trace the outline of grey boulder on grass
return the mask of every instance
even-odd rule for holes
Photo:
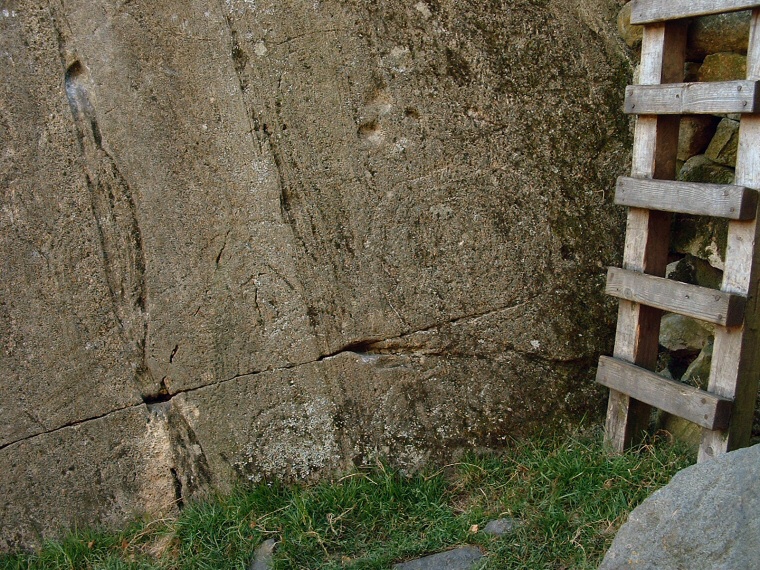
[[[676,474],[670,483],[655,493],[634,510],[615,538],[601,565],[599,570],[753,570],[760,569],[760,452],[760,444],[753,447],[729,453],[707,462],[692,466]]]

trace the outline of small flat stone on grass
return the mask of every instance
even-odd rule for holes
[[[500,518],[502,519],[493,520],[487,523],[482,532],[489,535],[502,536],[513,532],[520,523],[514,519],[508,518]]]
[[[417,559],[394,565],[392,570],[470,570],[474,568],[476,564],[483,556],[481,552],[478,548],[471,546],[464,546],[458,548]]]
[[[268,539],[260,544],[256,549],[250,567],[249,565],[249,570],[270,570],[273,566],[272,560],[274,551],[277,543],[274,539]]]

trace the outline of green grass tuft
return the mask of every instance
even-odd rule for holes
[[[685,450],[658,439],[624,455],[608,455],[598,437],[554,437],[515,442],[501,456],[473,456],[437,471],[406,476],[384,465],[311,486],[286,486],[266,483],[185,507],[179,519],[137,522],[122,532],[81,531],[58,542],[47,542],[38,553],[0,556],[0,570],[247,570],[256,547],[267,538],[276,538],[275,569],[388,569],[393,563],[464,544],[477,545],[487,554],[481,568],[542,569],[595,569],[619,526],[636,505],[694,460]],[[490,520],[506,516],[520,521],[516,531],[504,537],[489,537],[478,531]]]

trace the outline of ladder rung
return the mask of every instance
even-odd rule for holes
[[[635,399],[692,422],[710,430],[722,430],[728,427],[733,401],[685,384],[664,378],[650,371],[618,359],[602,356],[600,358],[596,381],[604,386],[625,394]]]
[[[717,217],[738,220],[746,220],[755,219],[758,199],[757,191],[741,186],[671,181],[623,177],[619,177],[617,183],[615,203],[624,206]]]
[[[718,13],[736,11],[760,6],[760,2],[751,0],[669,0],[665,2],[661,0],[633,0],[631,23],[637,25],[669,20],[687,18]]]
[[[757,113],[760,109],[760,89],[757,81],[742,80],[734,81],[703,83],[680,83],[656,85],[633,85],[626,88],[624,112],[634,114],[703,114],[726,113]]]
[[[606,293],[619,298],[716,324],[729,327],[742,325],[744,316],[745,297],[720,291],[614,267],[610,267],[608,271]]]

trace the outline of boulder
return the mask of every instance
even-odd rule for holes
[[[716,82],[746,79],[746,56],[730,52],[722,52],[708,55],[698,70],[698,80],[702,82]]]
[[[660,352],[656,369],[658,373],[668,378],[685,381],[684,377],[690,372],[696,381],[701,373],[705,383],[709,375],[709,359],[713,334],[713,325],[695,319],[672,313],[667,313],[661,320],[659,343],[665,350]],[[707,348],[707,360],[708,374],[703,374],[703,368],[696,368],[690,371],[695,362],[704,362],[700,357],[704,352]]]
[[[675,252],[683,254],[690,254],[700,259],[708,261],[710,265],[717,269],[722,270],[724,265],[728,224],[726,220],[696,216],[677,214],[674,219],[671,249]],[[704,155],[698,155],[689,159],[681,168],[678,175],[678,180],[690,182],[706,182],[718,184],[733,184],[735,177],[734,169],[719,164]]]
[[[644,27],[639,25],[631,25],[632,2],[628,2],[619,11],[617,19],[618,30],[620,35],[629,47],[635,48],[640,46],[643,38],[643,31]]]
[[[250,564],[248,570],[271,570],[274,565],[273,559],[274,557],[274,552],[278,543],[275,539],[271,538],[262,542],[256,549]]]
[[[710,115],[686,115],[681,118],[679,132],[678,160],[685,161],[692,157],[703,153],[712,139],[719,121],[719,119]]]
[[[760,517],[756,516],[760,508],[760,445],[726,454],[688,468],[676,474],[669,484],[657,491],[633,511],[616,536],[599,569],[604,570],[726,570],[757,568],[760,557]]]
[[[604,266],[614,264],[622,251],[624,212],[613,204],[609,193],[631,154],[628,121],[620,111],[630,68],[628,51],[616,34],[616,0],[516,0],[506,8],[499,3],[336,0],[262,0],[114,2],[109,0],[18,0],[0,13],[0,55],[6,63],[0,90],[0,253],[4,261],[0,279],[0,452],[4,466],[24,465],[24,477],[13,475],[1,533],[15,544],[33,544],[81,521],[119,520],[127,510],[162,510],[163,498],[144,494],[142,472],[153,445],[144,407],[167,406],[164,438],[183,455],[156,471],[155,490],[181,489],[179,501],[253,477],[314,478],[386,454],[401,467],[448,460],[471,448],[497,448],[509,438],[569,424],[602,409],[603,392],[593,384],[593,361],[612,344],[616,304],[604,296]],[[77,492],[66,492],[70,475],[45,469],[50,457],[76,444],[58,439],[75,428],[95,434],[81,461]]]
[[[671,263],[667,267],[666,274],[668,278],[687,283],[714,289],[719,289],[722,282],[723,272],[713,267],[704,260],[688,254],[679,260]]]
[[[730,167],[735,167],[739,136],[739,128],[740,122],[729,118],[724,118],[720,122],[715,133],[704,154],[715,163]]]
[[[672,241],[672,250],[678,253],[691,255],[706,262],[716,270],[722,271],[724,267],[725,254],[727,243],[728,220],[698,216],[682,215],[678,214],[674,218]]]
[[[296,368],[262,373],[180,394],[172,398],[169,416],[175,424],[185,422],[202,452],[214,487],[227,490],[236,481],[259,482],[267,477],[290,481],[315,480],[320,474],[341,472],[385,458],[407,471],[415,471],[429,462],[441,463],[451,459],[453,449],[496,447],[510,439],[515,431],[498,427],[519,420],[527,433],[540,430],[550,409],[546,402],[561,394],[569,399],[569,406],[579,406],[578,399],[602,399],[594,388],[572,392],[569,381],[556,383],[542,402],[540,385],[530,385],[519,391],[503,370],[505,366],[522,368],[525,379],[539,376],[546,368],[531,362],[531,358],[508,351],[501,356],[489,350],[479,358],[446,354],[454,339],[444,331],[430,331],[415,338],[399,339],[393,347],[388,343],[347,352]],[[474,329],[464,326],[455,334],[470,335]],[[456,401],[457,406],[442,406],[441,401]]]
[[[722,52],[731,52],[746,54],[748,43],[751,15],[751,11],[745,11],[726,13],[701,17],[694,19],[689,28],[687,46],[687,58],[691,60],[702,61],[707,55]]]
[[[706,390],[708,386],[713,350],[713,342],[711,338],[705,345],[697,357],[688,367],[681,378],[681,381],[696,387]]]
[[[697,155],[688,159],[678,173],[678,180],[690,182],[706,182],[718,184],[732,184],[735,177],[734,169],[718,164],[705,155]]]
[[[707,345],[713,333],[712,325],[695,319],[674,313],[668,313],[663,316],[661,322],[659,344],[673,353],[697,355]]]

